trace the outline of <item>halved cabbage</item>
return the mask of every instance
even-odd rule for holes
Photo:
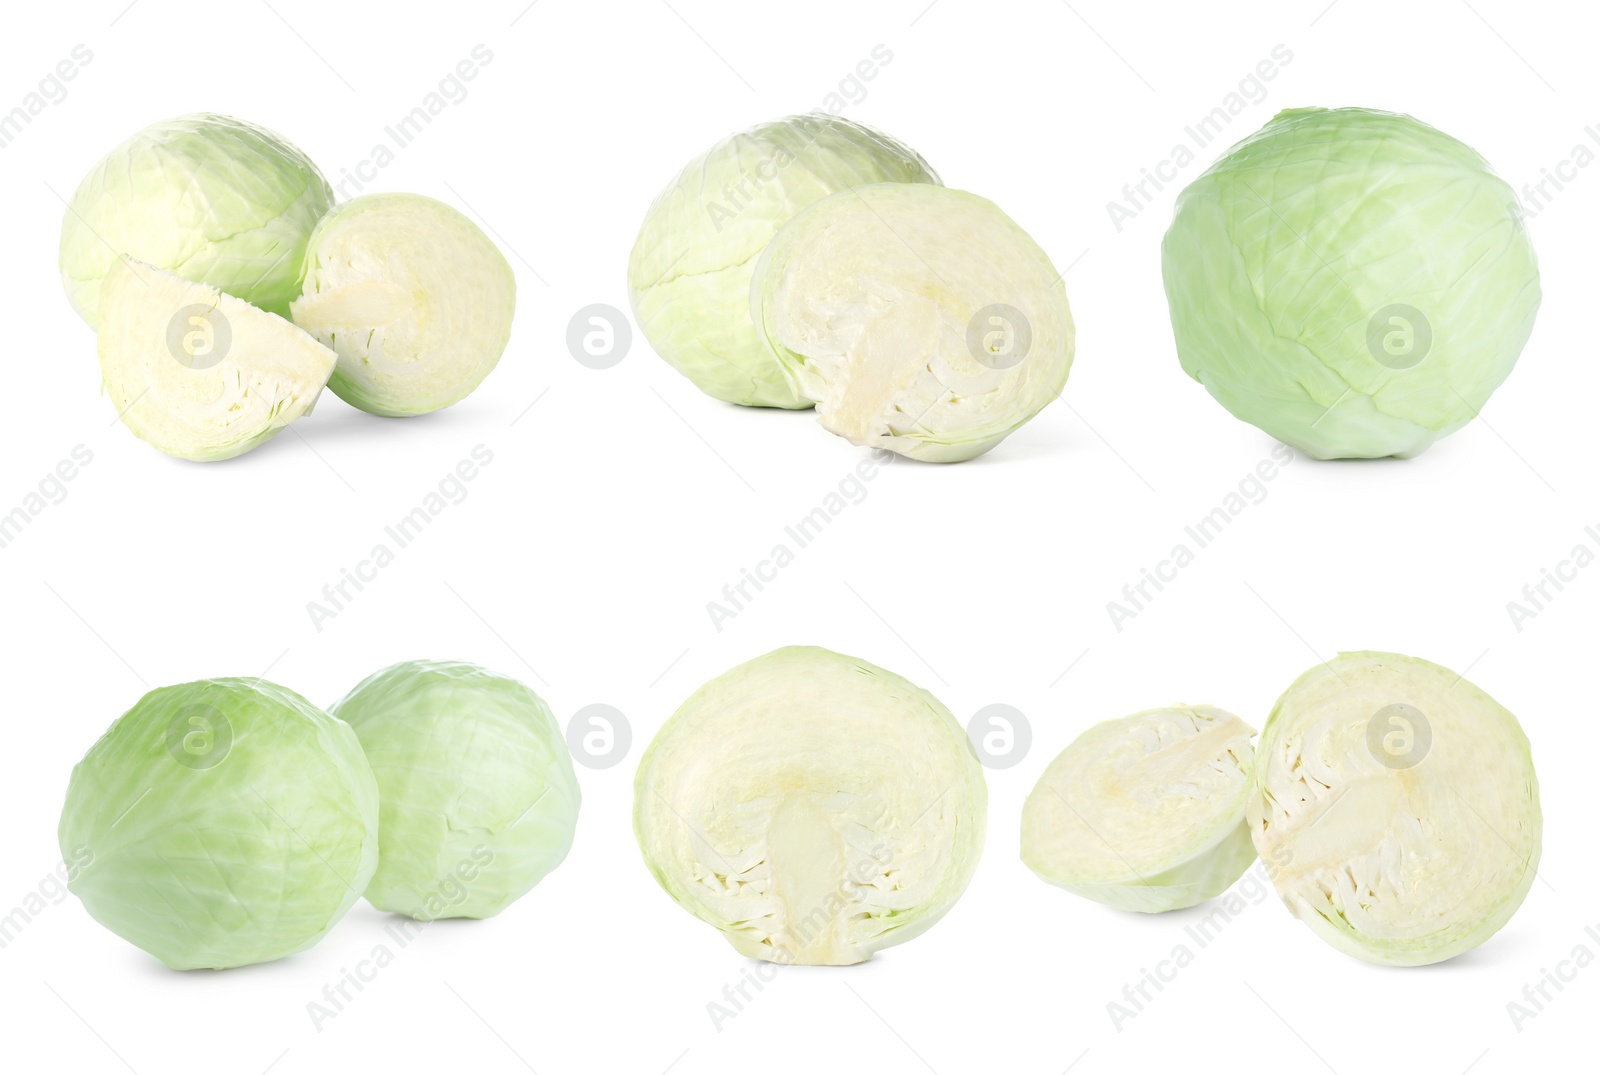
[[[516,303],[514,273],[494,243],[467,217],[442,202],[417,194],[386,193],[361,196],[334,208],[315,226],[305,251],[304,292],[290,305],[293,321],[339,355],[329,388],[349,404],[374,414],[393,417],[416,415],[451,406],[472,392],[496,366],[509,341]]]
[[[378,862],[378,789],[353,730],[288,689],[257,679],[222,678],[157,688],[119,718],[73,770],[58,831],[64,859],[86,862],[69,886],[96,921],[176,969],[225,968],[281,958],[312,946],[340,919],[363,891]]]
[[[1243,815],[1252,784],[1254,730],[1232,714],[1209,706],[1175,706],[1099,723],[1081,734],[1049,765],[1023,807],[1022,860],[1043,879],[1076,894],[1129,911],[1160,912],[1188,907],[1220,894],[1238,879],[1257,856]]]
[[[861,187],[827,197],[799,213],[762,253],[751,287],[751,312],[762,337],[803,396],[816,402],[819,424],[855,444],[886,448],[920,460],[947,462],[969,459],[991,449],[1060,394],[1073,359],[1074,327],[1061,275],[1034,241],[993,203],[971,194],[928,184],[888,184]]]
[[[329,710],[352,725],[377,779],[381,810],[379,866],[364,895],[376,907],[426,920],[450,917],[485,918],[496,914],[530,890],[563,861],[571,846],[581,797],[566,742],[546,703],[524,684],[475,665],[452,661],[407,661],[372,674]]]
[[[1346,653],[1303,674],[1278,700],[1259,741],[1256,783],[1247,814],[1256,847],[1287,907],[1323,939],[1348,954],[1376,963],[1407,966],[1439,962],[1477,946],[1506,924],[1531,887],[1540,853],[1542,819],[1529,743],[1514,716],[1455,672],[1420,659],[1383,652]]]
[[[333,193],[317,168],[299,149],[272,131],[244,121],[216,114],[191,114],[152,124],[115,148],[86,175],[71,200],[62,224],[59,252],[60,273],[70,302],[91,328],[98,327],[101,281],[117,260],[130,256],[241,298],[267,311],[287,316],[289,302],[299,291],[301,263],[308,235],[333,201]]]
[[[167,454],[200,461],[224,460],[260,446],[302,415],[309,413],[333,370],[337,356],[290,322],[205,284],[196,283],[140,262],[119,258],[106,273],[101,300],[98,351],[104,387],[125,425],[136,435]]]
[[[629,258],[628,286],[635,317],[655,352],[711,397],[738,404],[798,409],[811,407],[811,401],[797,394],[758,337],[749,315],[750,279],[755,260],[772,238],[799,210],[825,196],[853,186],[880,182],[939,183],[937,175],[915,151],[885,134],[843,118],[814,112],[769,122],[731,136],[690,162],[649,207]]]
[[[634,829],[648,866],[662,887],[684,908],[719,930],[744,955],[780,963],[837,965],[854,964],[925,931],[956,902],[975,870],[985,836],[986,790],[980,764],[964,732],[947,709],[925,690],[863,661],[814,647],[787,647],[740,665],[699,688],[662,727],[641,761],[635,783]]]

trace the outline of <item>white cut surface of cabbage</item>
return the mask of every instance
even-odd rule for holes
[[[511,268],[493,242],[470,219],[444,203],[416,194],[385,193],[362,196],[333,208],[317,225],[307,243],[303,293],[290,304],[292,320],[338,354],[338,364],[328,386],[347,403],[380,416],[401,417],[426,413],[452,405],[471,393],[496,366],[508,343],[515,309],[515,280]]]
[[[1252,782],[1254,729],[1230,713],[1210,706],[1175,706],[1099,723],[1081,734],[1051,762],[1023,806],[1022,858],[1041,878],[1078,895],[1126,910],[1155,913],[1192,906],[1220,894],[1242,875],[1256,856],[1244,818]]]
[[[666,723],[641,761],[635,785],[635,831],[649,868],[663,888],[684,908],[716,928],[744,955],[774,962],[819,965],[851,965],[924,932],[954,904],[973,874],[983,845],[987,797],[981,767],[961,725],[934,696],[892,673],[853,658],[815,647],[787,647],[741,665],[700,687]]]
[[[224,460],[258,447],[302,415],[309,413],[335,366],[336,355],[289,322],[233,296],[132,259],[116,259],[105,276],[99,307],[98,351],[103,383],[124,424],[136,435],[167,454],[198,461]]]
[[[1542,820],[1529,743],[1515,717],[1476,686],[1446,668],[1415,658],[1390,653],[1350,652],[1304,673],[1278,701],[1260,738],[1255,789],[1247,813],[1256,847],[1288,909],[1330,944],[1361,959],[1389,965],[1421,965],[1448,959],[1480,944],[1508,922],[1533,883],[1540,851]]]
[[[802,395],[815,402],[820,425],[855,444],[886,448],[925,461],[948,462],[966,460],[991,449],[1060,394],[1074,355],[1074,326],[1062,279],[1042,249],[995,204],[970,193],[927,184],[882,183],[836,193],[801,211],[766,248],[756,269],[751,292],[752,314],[759,331]]]

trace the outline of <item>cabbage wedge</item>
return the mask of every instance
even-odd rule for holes
[[[100,305],[98,349],[103,384],[122,421],[137,436],[169,455],[200,461],[224,460],[259,447],[301,416],[309,413],[333,370],[338,356],[289,322],[233,296],[136,261],[119,259],[106,274]]]
[[[1230,713],[1208,706],[1174,706],[1097,724],[1080,735],[1049,765],[1023,807],[1022,860],[1043,879],[1076,894],[1125,910],[1155,913],[1188,907],[1220,895],[1244,873],[1256,856],[1244,818],[1253,775],[1252,728]]]

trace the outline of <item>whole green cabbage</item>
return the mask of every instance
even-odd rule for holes
[[[58,833],[64,859],[87,862],[70,885],[94,919],[175,969],[224,968],[272,960],[309,948],[326,933],[361,895],[378,862],[378,789],[353,730],[291,691],[259,679],[210,679],[151,690],[110,728],[72,772]]]
[[[630,255],[628,277],[630,299],[639,327],[657,353],[711,397],[744,405],[805,409],[813,402],[797,393],[759,338],[750,318],[750,284],[756,259],[781,228],[803,208],[828,195],[855,186],[880,182],[939,183],[937,175],[915,151],[883,133],[840,117],[813,112],[762,124],[721,141],[688,164],[650,206]]]
[[[91,327],[97,327],[101,281],[115,260],[126,255],[217,289],[287,318],[290,301],[298,295],[307,237],[334,200],[332,191],[314,164],[297,148],[275,133],[247,122],[215,114],[191,114],[153,124],[116,147],[85,176],[71,200],[62,224],[59,259],[63,285],[74,308]]]
[[[379,866],[365,894],[374,906],[425,920],[449,917],[485,918],[496,914],[530,890],[565,858],[572,841],[581,797],[565,740],[544,700],[520,682],[468,663],[449,661],[406,661],[372,674],[330,710],[353,727],[376,777],[381,805]]]
[[[1470,421],[1510,372],[1531,332],[1541,296],[1535,256],[1513,193],[1476,151],[1410,116],[1358,108],[1286,110],[1228,152],[1182,192],[1162,247],[1163,274],[1181,366],[1233,414],[1316,458],[1413,456]]]

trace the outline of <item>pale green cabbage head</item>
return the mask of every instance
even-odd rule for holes
[[[342,917],[366,886],[378,862],[378,789],[353,731],[290,690],[256,679],[211,679],[152,690],[114,724],[73,770],[58,832],[64,859],[87,862],[70,885],[91,915],[112,931],[176,969],[223,968],[277,959],[312,946]]]
[[[1396,653],[1349,652],[1307,671],[1280,697],[1262,732],[1247,817],[1258,852],[1287,907],[1329,944],[1362,960],[1411,967],[1445,960],[1481,944],[1508,922],[1533,884],[1541,849],[1542,815],[1529,743],[1515,717],[1480,689],[1447,668]]]
[[[1160,912],[1185,908],[1217,896],[1233,884],[1257,857],[1244,816],[1252,786],[1254,730],[1234,715],[1209,706],[1176,706],[1103,722],[1082,733],[1049,765],[1023,807],[1022,860],[1043,879],[1074,893],[1127,911]]]
[[[881,182],[939,183],[937,175],[915,151],[883,133],[840,117],[811,113],[766,123],[727,138],[690,162],[656,199],[645,216],[629,260],[628,285],[635,318],[655,351],[710,396],[733,403],[796,409],[811,407],[811,401],[797,393],[757,335],[749,314],[750,281],[755,260],[776,234],[802,207],[848,187]]]
[[[141,131],[110,152],[81,182],[63,219],[59,252],[62,281],[73,307],[91,327],[99,327],[100,282],[118,256],[129,256],[219,289],[283,317],[298,291],[307,236],[334,200],[331,189],[313,163],[297,148],[268,129],[225,116],[195,113],[157,123]]]
[[[740,665],[699,688],[664,725],[642,758],[635,782],[634,828],[648,868],[669,895],[692,914],[716,928],[744,955],[779,963],[851,965],[922,933],[951,908],[972,876],[983,846],[987,797],[981,767],[963,729],[936,698],[898,676],[854,658],[815,647],[787,647]]]
[[[483,918],[495,915],[530,890],[565,858],[573,839],[581,796],[563,735],[544,700],[520,682],[471,664],[451,661],[408,661],[383,669],[360,683],[330,710],[353,727],[375,775],[381,800],[379,865],[364,895],[376,907],[426,920],[450,917]]]
[[[1289,109],[1234,147],[1182,192],[1162,247],[1163,276],[1182,368],[1236,416],[1316,458],[1413,456],[1470,421],[1510,372],[1531,332],[1542,293],[1534,253],[1513,192],[1470,147],[1411,117],[1365,109]]]
[[[751,293],[752,317],[765,344],[802,395],[815,402],[820,425],[855,444],[883,448],[927,462],[955,462],[981,455],[1019,428],[1061,393],[1073,359],[1075,329],[1062,278],[1042,249],[995,204],[975,195],[939,186],[900,183],[864,186],[830,196],[802,210],[767,247],[756,267]]]
[[[473,391],[496,366],[509,341],[517,298],[512,269],[492,240],[472,220],[442,202],[417,194],[383,193],[359,197],[335,207],[316,225],[305,250],[304,292],[290,305],[294,322],[340,356],[328,387],[347,403],[374,414],[396,417],[427,413],[456,403]]]

